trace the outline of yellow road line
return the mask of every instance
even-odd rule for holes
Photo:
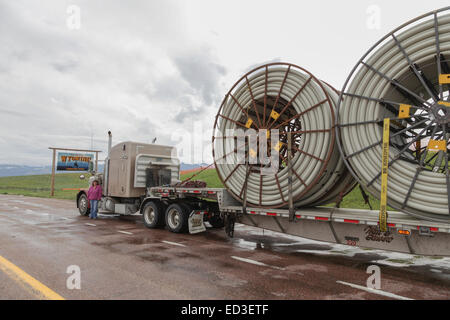
[[[0,270],[5,272],[9,277],[23,285],[30,288],[37,294],[39,298],[51,300],[64,300],[64,298],[40,282],[0,255]]]

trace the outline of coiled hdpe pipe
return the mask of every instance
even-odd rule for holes
[[[336,144],[334,126],[338,93],[328,85],[314,77],[311,73],[295,65],[284,63],[275,63],[258,67],[245,75],[233,86],[225,97],[217,114],[214,126],[213,147],[213,155],[217,172],[224,185],[236,199],[250,206],[273,208],[288,207],[290,194],[296,207],[317,205],[334,202],[338,196],[350,190],[354,185],[354,180],[341,159]],[[248,130],[279,129],[279,167],[275,174],[263,174],[264,163],[248,164],[249,143],[243,146],[247,160],[238,164],[238,147],[234,138],[227,139],[227,131],[235,129]],[[292,151],[291,171],[288,165],[288,149],[287,136],[289,132],[292,138]],[[292,193],[289,192],[289,174],[292,179]],[[269,150],[273,145],[269,136]]]
[[[381,185],[383,118],[390,118],[389,161],[387,202],[389,206],[422,219],[444,222],[450,222],[449,196],[450,190],[448,151],[450,110],[449,94],[450,72],[450,6],[424,15],[406,23],[387,35],[377,43],[365,54],[354,68],[343,87],[338,107],[337,133],[339,148],[347,166],[363,187],[376,197],[380,197]]]

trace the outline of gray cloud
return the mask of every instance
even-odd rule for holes
[[[200,94],[206,106],[216,102],[219,95],[219,81],[226,73],[226,69],[215,61],[213,55],[209,52],[208,48],[195,48],[195,50],[187,51],[183,51],[183,53],[176,55],[173,60],[181,75],[184,80],[187,81],[196,94]]]
[[[187,110],[197,110],[214,106],[214,100],[219,91],[219,79],[225,72],[208,45],[191,38],[186,32],[184,16],[180,12],[180,4],[175,1],[135,1],[131,7],[120,1],[95,2],[89,1],[76,1],[81,9],[81,30],[69,30],[66,25],[68,3],[59,1],[41,3],[20,0],[12,2],[0,2],[0,148],[4,151],[0,158],[0,163],[37,164],[46,164],[50,161],[49,146],[89,149],[93,133],[95,148],[106,150],[106,131],[112,130],[115,143],[127,140],[149,142],[157,135],[159,143],[171,144],[171,133],[189,117]]]
[[[150,101],[160,101],[164,103],[171,103],[176,105],[176,111],[172,114],[168,114],[176,123],[182,124],[205,115],[207,109],[217,109],[223,92],[221,81],[226,74],[226,68],[216,61],[218,60],[205,44],[202,48],[195,48],[189,51],[178,52],[170,57],[171,61],[176,68],[176,72],[159,80],[154,82],[150,88],[145,93]]]

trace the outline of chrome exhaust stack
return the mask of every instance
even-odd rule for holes
[[[107,156],[105,160],[104,171],[104,195],[107,196],[108,196],[109,192],[109,186],[108,188],[109,180],[109,168],[110,156],[112,145],[112,135],[111,131],[108,131],[108,147]]]

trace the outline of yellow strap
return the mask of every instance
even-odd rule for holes
[[[450,84],[450,74],[441,74],[439,77],[439,83],[442,84]]]
[[[431,151],[446,151],[446,141],[444,140],[433,140],[431,139],[428,144],[427,149]]]
[[[398,117],[401,119],[408,118],[410,117],[410,111],[411,105],[404,104],[400,104],[399,113]]]
[[[388,179],[389,150],[390,123],[390,119],[386,118],[384,121],[383,131],[382,162],[381,188],[380,206],[379,221],[380,232],[387,232],[387,201]]]
[[[439,101],[438,104],[443,105],[447,107],[450,107],[450,102],[443,101]]]
[[[245,126],[247,127],[245,128],[250,128],[252,126],[253,122],[253,120],[252,119],[248,119],[248,120]]]

